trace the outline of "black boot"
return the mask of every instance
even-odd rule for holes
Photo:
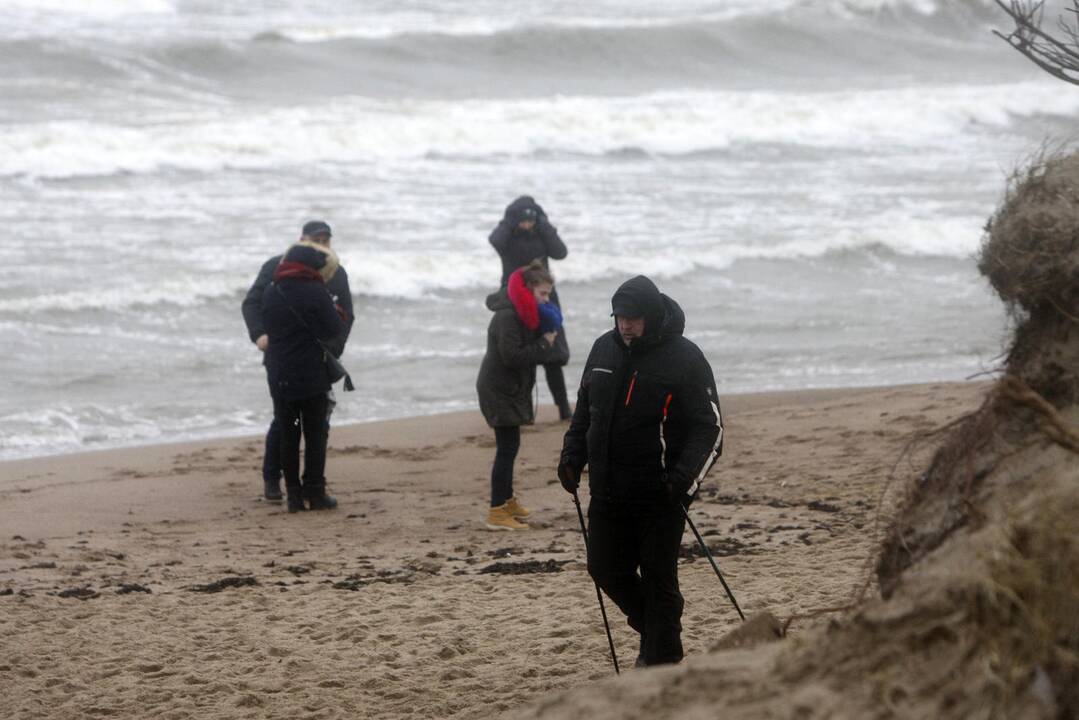
[[[645,638],[642,632],[640,638],[639,652],[634,664],[634,668],[642,668],[647,667],[648,664],[645,659]]]
[[[283,498],[280,485],[280,478],[270,479],[264,478],[264,498],[267,502],[280,503]]]
[[[289,513],[294,513],[306,510],[304,503],[305,495],[300,484],[293,485],[286,483],[287,497],[287,509]]]
[[[326,493],[325,486],[314,486],[316,487],[305,488],[309,505],[311,510],[328,510],[335,509],[338,504],[336,498]]]

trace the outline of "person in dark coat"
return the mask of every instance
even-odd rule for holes
[[[685,316],[678,304],[664,294],[646,276],[638,276],[622,284],[611,299],[616,328],[597,338],[586,362],[573,418],[565,436],[557,473],[565,490],[575,494],[585,465],[589,470],[589,524],[588,569],[595,581],[627,616],[628,624],[641,635],[638,666],[679,662],[683,656],[680,621],[684,603],[678,584],[677,559],[684,527],[683,507],[687,507],[722,449],[723,425],[713,373],[701,350],[683,335]]]
[[[305,499],[312,510],[330,509],[337,506],[336,499],[326,493],[325,466],[327,441],[326,420],[331,384],[325,361],[325,345],[341,333],[343,321],[325,283],[337,271],[337,260],[330,249],[318,244],[300,242],[288,250],[275,270],[272,283],[265,289],[262,304],[262,321],[270,340],[265,355],[276,421],[280,429],[280,463],[284,474],[289,513],[305,510]],[[299,468],[301,433],[305,447],[302,483]]]
[[[494,314],[488,326],[486,350],[476,383],[480,408],[488,424],[495,430],[496,452],[491,474],[491,494],[486,526],[494,530],[519,530],[529,528],[522,520],[532,515],[515,496],[513,490],[513,467],[520,444],[520,426],[534,423],[532,392],[535,382],[535,366],[547,361],[555,348],[557,329],[540,330],[542,306],[549,301],[555,281],[539,260],[510,274],[506,287],[488,297],[487,306]]]
[[[489,241],[500,256],[502,267],[501,285],[505,287],[511,273],[538,258],[544,267],[549,269],[549,259],[560,260],[568,256],[567,248],[541,206],[530,196],[520,196],[506,207],[503,218],[489,236]],[[560,329],[551,359],[543,364],[548,386],[559,411],[560,418],[564,420],[571,416],[563,370],[569,359],[569,350],[565,330]],[[562,309],[556,291],[549,300],[556,308]]]
[[[268,338],[262,320],[261,304],[265,289],[270,285],[274,273],[282,259],[283,255],[277,255],[265,261],[242,303],[241,310],[250,339],[261,352],[266,353]],[[334,356],[339,358],[343,353],[354,321],[354,313],[348,275],[343,267],[339,267],[326,286],[344,318],[341,332],[327,343]],[[274,419],[270,424],[266,434],[262,473],[264,498],[271,502],[280,502],[282,498],[280,483],[282,473],[279,459],[280,427]],[[330,226],[323,221],[313,220],[303,226],[300,241],[316,243],[331,248],[332,235]],[[329,417],[332,412],[334,401],[331,393],[326,422],[328,434],[329,428]],[[267,361],[264,355],[263,364]]]

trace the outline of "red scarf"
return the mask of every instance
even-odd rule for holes
[[[521,271],[517,270],[510,275],[507,286],[507,294],[519,318],[528,329],[534,331],[539,328],[539,319],[538,304],[534,294],[526,285],[523,279]]]
[[[294,279],[312,281],[316,281],[320,283],[324,283],[324,279],[318,270],[301,263],[288,261],[281,261],[277,267],[273,276],[273,281],[276,282],[285,279]]]

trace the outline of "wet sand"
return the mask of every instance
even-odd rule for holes
[[[487,717],[543,702],[548,693],[606,678],[612,671],[572,502],[555,481],[554,466],[565,427],[544,407],[537,425],[524,431],[516,475],[517,494],[534,513],[529,532],[489,532],[483,527],[494,438],[477,411],[333,428],[326,474],[341,505],[335,512],[291,514],[261,500],[261,438],[155,446],[4,463],[0,466],[0,717],[330,718]],[[791,633],[827,619],[828,609],[846,605],[864,586],[879,539],[878,506],[887,513],[898,487],[922,469],[932,445],[915,439],[978,405],[987,383],[949,384],[757,394],[725,397],[726,449],[691,513],[747,614],[764,609],[792,622]],[[688,655],[703,654],[739,620],[687,530],[680,573],[686,602],[684,639]],[[636,655],[635,637],[609,603],[620,660],[627,667]]]

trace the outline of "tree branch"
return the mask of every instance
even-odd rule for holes
[[[1007,34],[994,30],[995,34],[1046,72],[1066,82],[1079,85],[1079,0],[1072,0],[1071,8],[1065,8],[1065,12],[1072,15],[1070,22],[1063,15],[1057,19],[1057,30],[1064,36],[1063,40],[1041,29],[1044,12],[1044,0],[1030,2],[1022,0],[994,0],[1013,22],[1015,28]]]

